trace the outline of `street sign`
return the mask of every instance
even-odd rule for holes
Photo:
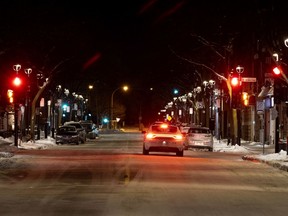
[[[242,77],[242,82],[256,82],[256,77]]]
[[[173,120],[172,119],[172,118],[169,114],[167,117],[168,122],[169,121]]]

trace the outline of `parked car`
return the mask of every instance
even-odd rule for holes
[[[91,121],[79,121],[79,122],[85,129],[86,133],[86,137],[90,139],[97,139],[95,138],[99,137],[99,130],[97,129],[95,124]]]
[[[190,128],[191,127],[186,126],[182,126],[181,125],[180,130],[182,133],[183,134],[187,134]]]
[[[152,124],[149,128],[147,132],[146,131],[142,132],[144,133],[143,150],[143,154],[146,155],[150,153],[148,152],[175,152],[177,156],[183,156],[184,148],[185,148],[184,143],[184,139],[182,134],[178,126],[169,124],[167,123],[159,123],[161,124],[155,123],[157,124]]]
[[[199,127],[195,126],[197,127],[190,127],[185,137],[185,145],[186,149],[191,148],[195,148],[208,149],[209,151],[213,151],[213,136],[211,130],[207,127]]]
[[[85,143],[86,141],[86,133],[85,129],[79,122],[71,121],[69,122],[65,122],[64,125],[75,126],[78,133],[79,134],[81,143]]]
[[[56,144],[72,143],[79,144],[81,140],[79,133],[77,131],[75,126],[71,126],[65,125],[67,126],[63,126],[59,127],[57,131],[56,132]]]

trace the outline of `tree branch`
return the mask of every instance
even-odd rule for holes
[[[181,59],[190,63],[204,68],[209,70],[215,74],[218,78],[227,82],[227,78],[220,74],[215,71],[215,70],[208,66],[204,64],[197,62],[191,60],[186,58],[179,55],[169,46],[170,51],[176,56]]]

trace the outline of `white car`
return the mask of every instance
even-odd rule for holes
[[[167,123],[161,123],[159,124],[154,124],[150,126],[147,132],[144,132],[143,150],[143,154],[146,155],[150,153],[148,152],[175,152],[177,156],[178,156],[182,157],[185,148],[184,143],[184,138],[178,126],[174,125],[171,125]]]
[[[211,131],[208,127],[190,127],[187,134],[186,133],[185,141],[185,145],[186,149],[191,148],[195,148],[208,149],[209,151],[213,151],[213,135]]]
[[[187,126],[182,126],[184,127],[180,127],[180,131],[184,134],[187,134],[189,129],[191,128]]]

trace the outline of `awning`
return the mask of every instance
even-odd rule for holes
[[[263,99],[269,96],[273,95],[274,92],[273,87],[267,87],[263,86],[261,89],[261,91],[258,96],[258,99]]]

